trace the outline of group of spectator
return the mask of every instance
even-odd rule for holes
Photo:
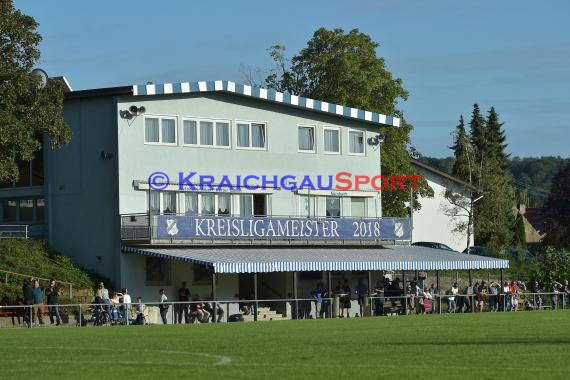
[[[44,300],[47,300],[49,320],[51,324],[61,325],[62,321],[59,311],[59,296],[62,294],[55,280],[50,280],[48,285],[44,288],[41,284],[39,278],[31,278],[30,280],[24,279],[22,286],[22,294],[23,298],[21,302],[24,307],[22,317],[24,324],[28,327],[43,325],[45,324],[43,316],[44,314]]]
[[[182,282],[181,286],[178,290],[177,297],[178,302],[174,303],[174,323],[182,324],[183,323],[194,323],[221,322],[225,313],[221,305],[217,303],[215,312],[213,303],[202,301],[198,294],[192,295],[188,287],[186,282]],[[159,305],[161,318],[163,324],[167,324],[167,315],[171,302],[169,302],[164,289],[160,289]]]

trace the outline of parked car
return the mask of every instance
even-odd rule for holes
[[[493,257],[495,256],[487,247],[481,246],[471,246],[468,251],[467,249],[463,250],[463,253],[466,253],[472,255],[476,255]]]
[[[509,258],[515,259],[518,260],[522,259],[523,260],[534,260],[535,256],[528,250],[524,250],[511,247],[507,247],[509,248],[506,248],[502,251],[503,255]]]
[[[422,241],[418,242],[415,242],[411,244],[414,246],[419,246],[432,248],[445,250],[454,251],[452,248],[442,243],[436,242],[429,242]]]

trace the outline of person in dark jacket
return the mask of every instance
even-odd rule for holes
[[[26,278],[23,282],[22,290],[23,294],[24,313],[23,318],[24,323],[29,327],[31,327],[32,306],[34,302],[33,292],[29,282]]]
[[[59,311],[59,300],[60,290],[56,283],[56,281],[52,279],[49,286],[46,288],[45,293],[47,297],[47,301],[50,321],[53,326],[54,322],[54,318],[58,327],[61,323],[61,319]]]

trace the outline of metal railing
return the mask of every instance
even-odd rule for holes
[[[19,224],[21,225],[16,225],[0,224],[0,239],[9,238],[13,238],[28,239],[29,235],[29,225],[25,224],[25,225]]]
[[[61,324],[71,326],[132,325],[141,324],[190,324],[195,323],[239,321],[269,321],[291,319],[337,318],[341,315],[342,304],[339,295],[324,299],[319,303],[313,298],[284,299],[232,300],[173,302],[144,302],[144,308],[137,310],[137,303],[113,305],[109,303],[84,303],[49,305],[0,305],[0,327],[37,327],[57,322],[56,313],[61,316]],[[450,306],[449,295],[433,295],[431,309],[426,311],[418,301],[424,297],[397,296],[385,297],[372,296],[363,298],[360,305],[357,300],[351,300],[350,317],[362,317],[394,315],[458,313],[474,312],[472,301],[462,303],[458,302],[454,311]],[[568,309],[569,294],[564,293],[521,293],[516,295],[498,294],[498,311],[505,312],[528,310],[543,310]],[[487,298],[483,305],[483,312],[493,311]],[[455,296],[457,301],[474,297],[473,295],[461,294]]]

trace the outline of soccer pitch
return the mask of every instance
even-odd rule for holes
[[[529,312],[404,316],[390,317],[184,325],[119,326],[71,328],[0,329],[2,379],[42,378],[47,379],[167,379],[171,378],[230,379],[362,379],[495,379],[512,378],[567,379],[570,373],[570,313],[566,311],[535,311]]]

